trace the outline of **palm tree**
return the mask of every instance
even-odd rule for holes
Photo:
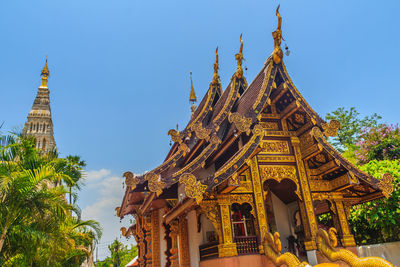
[[[12,135],[0,137],[0,265],[59,266],[78,266],[89,255],[95,241],[100,239],[101,231],[99,224],[94,221],[81,221],[79,208],[65,199],[68,191],[65,186],[79,189],[79,182],[81,178],[81,170],[85,164],[78,156],[68,157],[64,159],[57,157],[56,153],[43,155],[35,149],[34,138]]]

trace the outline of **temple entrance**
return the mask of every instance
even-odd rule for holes
[[[292,180],[284,179],[279,182],[271,179],[266,181],[263,183],[263,187],[265,198],[265,204],[268,227],[271,233],[277,232],[280,234],[282,245],[282,254],[286,252],[290,252],[298,256],[300,260],[306,260],[307,258],[304,243],[304,232],[298,201],[298,197],[295,192],[296,192],[297,186]]]

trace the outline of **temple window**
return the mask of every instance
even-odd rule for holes
[[[45,150],[46,148],[46,139],[43,139],[42,149]]]
[[[46,124],[44,122],[43,127],[43,132],[46,132]]]
[[[252,216],[251,212],[252,208],[250,204],[249,203],[237,204],[239,203],[235,203],[231,205],[232,217],[232,225],[233,233],[235,237],[240,236],[252,236],[256,234],[255,231],[253,214]]]
[[[39,123],[37,123],[36,126],[36,131],[39,131]]]
[[[32,123],[30,123],[30,133],[32,131],[32,127],[33,127]]]
[[[251,213],[253,207],[248,203],[239,204],[234,202],[231,207],[231,212],[232,230],[237,249],[238,255],[255,254],[259,253],[258,244],[257,238],[254,225],[254,217]]]

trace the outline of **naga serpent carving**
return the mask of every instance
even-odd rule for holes
[[[311,266],[306,262],[300,262],[298,258],[293,254],[289,252],[287,252],[283,254],[281,254],[281,249],[282,247],[280,239],[280,234],[276,231],[273,236],[271,233],[267,233],[265,237],[264,244],[264,248],[266,257],[272,261],[274,265],[279,266],[283,265],[284,264],[288,266],[288,267]]]
[[[346,262],[349,266],[356,267],[393,267],[395,266],[383,259],[378,257],[371,257],[359,258],[353,253],[346,249],[336,249],[337,241],[337,232],[335,228],[329,228],[328,233],[322,229],[318,229],[316,237],[317,245],[318,250],[326,257],[333,262],[340,260]]]

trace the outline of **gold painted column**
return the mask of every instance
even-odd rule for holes
[[[138,243],[139,253],[138,262],[140,267],[145,266],[145,260],[144,256],[146,251],[145,252],[144,234],[142,227],[142,217],[137,216],[137,226],[136,224],[137,229]]]
[[[263,195],[263,191],[258,165],[257,157],[255,155],[252,159],[247,162],[250,167],[251,177],[253,185],[254,198],[255,198],[257,216],[260,233],[259,240],[259,250],[260,254],[264,254],[264,249],[263,242],[265,237],[268,232],[268,226],[266,218],[264,200]]]
[[[150,215],[146,215],[148,216],[144,217],[144,222],[143,226],[145,231],[145,239],[146,245],[145,264],[147,266],[152,266],[152,234],[151,230],[152,226],[151,223],[151,219]]]
[[[230,204],[229,199],[227,195],[222,195],[221,198],[218,198],[218,204],[220,209],[222,229],[222,237],[223,243],[218,246],[219,252],[219,257],[227,257],[236,256],[238,255],[237,250],[236,243],[233,242],[232,233],[231,223],[230,208]]]
[[[186,215],[184,215],[179,218],[179,232],[178,236],[179,240],[179,266],[184,267],[190,267],[190,257],[189,246],[188,229],[188,225],[186,217]]]
[[[301,188],[302,196],[302,201],[298,201],[303,223],[306,238],[305,245],[306,250],[317,250],[315,239],[316,233],[318,229],[317,223],[315,215],[312,197],[304,164],[300,148],[300,141],[298,137],[292,137],[291,142],[293,146],[298,171],[299,183]]]
[[[151,216],[151,221],[152,241],[152,261],[153,267],[160,267],[161,265],[160,252],[160,237],[159,216],[159,211],[157,210],[153,210]]]
[[[170,255],[169,260],[171,263],[170,267],[179,267],[179,254],[177,241],[178,235],[178,223],[175,219],[174,221],[170,222],[170,235],[169,233],[171,240],[171,247],[170,251],[171,257]]]
[[[343,201],[339,200],[332,200],[331,202],[335,211],[332,215],[337,218],[333,218],[338,224],[340,226],[339,233],[343,247],[355,247],[356,245],[354,238],[354,237],[351,233],[347,218],[344,207],[344,205]]]

